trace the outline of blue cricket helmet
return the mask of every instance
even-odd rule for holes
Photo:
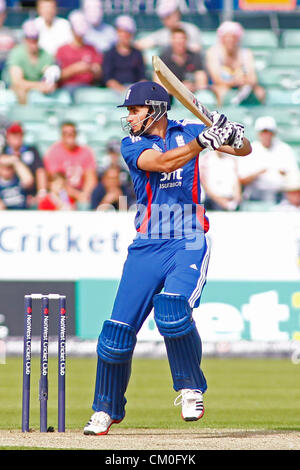
[[[167,110],[170,110],[170,97],[167,91],[162,86],[155,82],[147,81],[141,81],[130,86],[125,95],[124,103],[117,107],[139,106],[143,106],[147,105],[150,106],[157,105],[165,102],[167,106]]]

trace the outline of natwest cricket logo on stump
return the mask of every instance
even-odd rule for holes
[[[172,172],[168,173],[165,172],[161,173],[160,184],[159,188],[161,189],[172,188],[182,186],[182,172],[183,170],[184,169],[180,168]]]

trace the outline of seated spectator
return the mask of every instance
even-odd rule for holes
[[[205,198],[204,205],[207,210],[232,211],[237,210],[241,201],[241,187],[238,174],[237,159],[221,152],[216,151],[212,151],[206,153],[200,157],[200,176],[201,184],[205,192]]]
[[[46,153],[43,159],[46,170],[50,176],[55,173],[63,173],[67,179],[67,188],[68,194],[77,207],[85,206],[90,204],[90,197],[93,190],[97,183],[96,162],[95,157],[91,149],[87,146],[81,146],[76,142],[77,133],[75,124],[71,122],[64,122],[61,126],[61,141],[52,144]]]
[[[172,31],[171,38],[171,48],[164,50],[160,57],[163,61],[170,69],[189,90],[193,92],[203,89],[206,89],[208,85],[208,78],[205,69],[205,65],[201,55],[198,53],[190,51],[187,47],[187,36],[184,30],[179,28]],[[155,81],[159,81],[158,79],[154,77]]]
[[[16,46],[11,50],[7,59],[7,64],[11,87],[15,92],[20,104],[26,104],[27,98],[27,93],[31,90],[36,90],[46,94],[52,93],[56,88],[56,82],[45,80],[45,74],[50,67],[54,65],[54,58],[49,54],[38,46],[39,34],[35,24],[34,20],[28,20],[23,24],[24,40],[22,44]]]
[[[115,28],[111,25],[103,22],[103,9],[102,4],[100,0],[84,0],[83,5],[83,12],[87,21],[89,26],[88,30],[84,38],[86,43],[92,45],[98,52],[103,53],[109,50],[116,44],[117,40],[117,34]]]
[[[244,187],[243,196],[243,200],[258,201],[262,201],[275,204],[281,200],[284,186],[285,177],[292,175],[298,172],[298,167],[296,157],[291,147],[277,137],[277,127],[274,118],[270,116],[263,116],[256,119],[255,128],[259,138],[252,143],[252,151],[251,155],[238,159],[239,173],[241,183]]]
[[[201,33],[198,27],[191,23],[181,21],[181,13],[178,4],[178,0],[162,0],[157,7],[157,13],[164,27],[155,31],[135,42],[135,46],[140,50],[144,50],[157,47],[162,49],[171,45],[171,34],[173,30],[178,28],[182,29],[186,32],[188,40],[188,49],[194,52],[199,52],[202,48],[202,40]]]
[[[69,18],[73,33],[73,38],[72,42],[59,48],[56,55],[56,60],[61,70],[61,77],[59,83],[60,88],[68,89],[71,93],[79,87],[90,86],[97,84],[100,80],[102,74],[102,70],[101,66],[103,57],[98,53],[94,47],[85,43],[84,37],[88,29],[88,24],[82,12],[77,9],[70,14]]]
[[[139,51],[132,46],[132,40],[136,30],[136,26],[134,21],[130,16],[122,15],[117,18],[115,24],[117,31],[118,40],[116,45],[104,54],[103,69],[103,79],[105,86],[123,94],[130,84],[146,79],[145,66],[143,57],[140,51]]]
[[[58,48],[72,41],[73,37],[69,21],[63,18],[57,17],[57,4],[56,0],[37,0],[37,12],[39,16],[35,20],[35,24],[39,32],[39,47],[55,57]]]
[[[120,179],[121,185],[128,199],[128,208],[136,202],[136,198],[131,177],[130,176],[128,168],[121,154],[120,147],[120,141],[112,139],[108,142],[106,146],[106,152],[107,152],[102,161],[102,164],[100,168],[100,175],[108,168],[116,168],[120,173]]]
[[[127,203],[126,194],[121,184],[120,177],[120,170],[112,167],[108,167],[104,172],[101,177],[100,181],[92,193],[91,198],[91,209],[104,211],[109,210],[126,210],[128,207]]]
[[[26,190],[32,186],[33,182],[33,177],[28,167],[17,157],[13,155],[8,155],[2,154],[0,157],[0,210],[11,209],[21,210],[27,208],[26,195]]]
[[[18,41],[17,35],[13,31],[13,30],[9,28],[4,26],[6,18],[6,4],[5,0],[0,0],[0,77],[4,68],[6,60],[8,56],[9,52],[13,47],[17,45]]]
[[[44,197],[40,199],[38,206],[38,210],[71,210],[75,209],[74,203],[68,194],[67,187],[67,180],[65,174],[61,173],[55,173],[50,175],[49,176],[48,193]]]
[[[282,211],[286,212],[291,211],[300,211],[300,170],[296,173],[288,176],[285,181],[283,189],[284,193],[282,201],[278,204],[271,208],[276,211]]]
[[[17,156],[30,170],[34,178],[33,185],[26,190],[28,197],[28,205],[34,205],[37,203],[36,198],[38,199],[45,194],[47,187],[47,174],[38,150],[34,145],[26,145],[24,142],[24,132],[22,126],[18,123],[13,123],[6,129],[6,144],[4,148],[4,153],[7,154]]]
[[[208,49],[206,56],[206,63],[208,72],[212,81],[212,88],[216,95],[219,107],[223,104],[225,96],[229,90],[234,89],[239,91],[236,101],[237,104],[246,100],[250,100],[251,95],[259,102],[263,103],[265,99],[265,89],[258,84],[255,66],[255,62],[253,54],[251,50],[241,46],[242,37],[244,32],[242,27],[239,23],[230,21],[224,21],[217,30],[217,43]]]

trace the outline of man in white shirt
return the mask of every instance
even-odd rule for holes
[[[56,0],[38,0],[37,5],[37,11],[39,16],[34,20],[39,33],[39,46],[54,57],[59,47],[72,42],[73,36],[70,24],[68,20],[57,16],[57,5]]]
[[[164,27],[155,31],[135,42],[135,47],[141,50],[157,47],[160,48],[165,48],[171,45],[171,32],[175,29],[179,28],[184,30],[187,35],[189,49],[194,52],[199,52],[202,47],[202,40],[201,33],[198,27],[191,23],[181,21],[181,13],[178,4],[178,0],[162,0],[157,7],[157,13]]]
[[[298,167],[296,157],[290,145],[280,140],[277,136],[277,127],[274,118],[270,116],[262,116],[256,120],[255,127],[258,137],[252,144],[252,151],[251,156],[238,160],[240,182],[244,187],[243,200],[262,201],[270,203],[277,203],[282,196],[286,177],[298,171]]]

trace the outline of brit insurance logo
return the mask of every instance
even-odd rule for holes
[[[177,187],[181,187],[182,185],[182,178],[183,180],[182,173],[183,170],[184,169],[180,168],[172,172],[168,173],[165,172],[161,173],[160,184],[159,188],[162,189],[172,188]]]

